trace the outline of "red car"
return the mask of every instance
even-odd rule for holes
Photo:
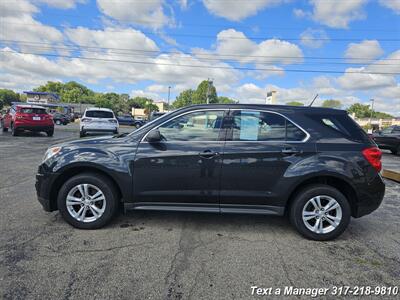
[[[47,113],[45,108],[40,106],[34,105],[22,105],[18,104],[12,106],[3,117],[2,121],[2,127],[4,132],[10,129],[13,136],[19,135],[18,133],[26,130],[30,131],[39,132],[45,132],[49,137],[54,135],[54,124],[52,116]]]

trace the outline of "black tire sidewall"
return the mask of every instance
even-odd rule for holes
[[[351,209],[348,201],[344,195],[339,191],[337,189],[327,185],[311,185],[301,190],[295,198],[291,206],[290,211],[290,220],[293,225],[299,232],[299,233],[308,238],[313,240],[322,241],[330,240],[334,239],[343,233],[347,227],[350,221],[351,213]],[[338,202],[341,207],[342,211],[342,220],[337,228],[331,232],[324,234],[318,234],[311,231],[306,227],[303,221],[302,217],[302,213],[304,206],[308,200],[319,195],[325,195],[329,196],[333,198]]]
[[[84,229],[95,229],[100,228],[106,225],[114,216],[118,210],[118,201],[117,194],[114,187],[113,183],[107,178],[99,174],[89,173],[78,175],[73,177],[66,182],[64,184],[61,188],[58,195],[57,202],[58,208],[62,216],[68,223],[77,228]],[[81,222],[73,218],[69,213],[67,209],[65,200],[68,193],[73,187],[79,184],[83,184],[86,183],[91,184],[98,187],[103,193],[105,197],[106,201],[106,207],[104,212],[102,216],[98,219],[92,222],[88,223]]]

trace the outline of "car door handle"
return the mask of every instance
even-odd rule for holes
[[[210,150],[206,150],[204,151],[199,153],[199,156],[202,158],[206,159],[210,159],[220,154],[218,152],[214,152]]]
[[[284,155],[293,155],[300,154],[303,152],[294,148],[285,148],[281,150],[281,153]]]

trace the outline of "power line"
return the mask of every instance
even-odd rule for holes
[[[189,57],[179,57],[180,60],[187,60],[191,59],[196,58],[202,61],[214,61],[218,62],[223,61],[229,63],[238,63],[249,64],[254,63],[258,65],[291,65],[295,64],[310,65],[346,65],[365,65],[365,62],[333,62],[329,61],[327,62],[303,62],[299,56],[298,61],[289,61],[269,60],[248,60],[242,61],[238,59],[235,60],[231,58],[221,58],[199,57],[194,54]],[[153,58],[154,56],[144,53],[137,53],[115,52],[109,53],[105,53],[110,56],[114,55],[118,57],[140,57]],[[73,51],[78,49],[71,48],[54,46],[55,47],[47,46],[29,46],[31,51],[54,50],[60,50]],[[400,63],[373,63],[374,66],[400,66]],[[96,50],[83,50],[86,52],[104,54]],[[243,56],[244,59],[248,57]]]
[[[242,37],[238,36],[224,36],[223,39],[240,40],[266,40],[275,39],[289,41],[301,41],[305,38],[291,37],[265,36],[246,36]],[[217,37],[214,35],[190,34],[180,33],[166,33],[166,35],[174,37],[198,38],[205,39],[214,39]],[[351,42],[364,40],[360,38],[326,38],[306,38],[307,41],[319,41],[342,42]],[[66,27],[57,25],[47,25],[43,24],[23,23],[2,21],[3,24],[19,25],[28,26],[40,26],[38,27],[46,26],[65,29]],[[380,42],[400,42],[400,38],[382,38],[376,39]],[[154,35],[158,36],[158,33],[150,31],[146,31],[140,30],[140,32],[149,35]],[[111,30],[114,32],[126,32],[119,30]],[[90,30],[100,30],[91,28]],[[73,29],[75,28],[66,28],[68,29]]]
[[[40,56],[56,57],[71,58],[75,58],[85,60],[126,63],[148,65],[158,65],[167,66],[184,67],[193,68],[216,69],[221,69],[255,71],[260,71],[283,72],[279,70],[271,68],[259,68],[243,67],[229,66],[201,65],[179,64],[170,63],[152,62],[135,61],[110,59],[90,57],[75,56],[55,54],[51,54],[37,53],[22,51],[18,51],[0,50],[0,51],[4,53],[15,54],[30,54]],[[339,74],[347,73],[350,74],[360,74],[383,75],[399,75],[399,73],[391,72],[371,72],[351,71],[347,71],[319,70],[290,69],[285,69],[283,71],[287,72],[304,73],[316,73]]]
[[[116,50],[119,51],[139,52],[160,54],[183,54],[210,57],[236,57],[243,58],[241,57],[260,58],[269,58],[292,59],[304,59],[327,60],[343,60],[345,59],[350,61],[353,60],[358,61],[363,60],[361,61],[376,60],[371,58],[361,57],[346,58],[340,57],[334,57],[312,56],[295,56],[257,55],[248,55],[244,56],[239,54],[217,53],[194,53],[182,51],[174,51],[156,50],[138,49],[126,48],[104,47],[97,46],[83,45],[66,44],[63,46],[74,48],[77,50],[84,49]],[[9,43],[27,44],[42,45],[50,45],[50,48],[54,48],[54,43],[42,42],[35,42],[16,40],[8,40],[0,39],[0,42]],[[382,58],[378,61],[400,61],[400,59],[394,58]]]

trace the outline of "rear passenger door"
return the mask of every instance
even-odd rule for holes
[[[223,156],[223,162],[221,176],[220,199],[220,206],[221,212],[253,212],[277,214],[283,213],[283,202],[281,196],[285,191],[283,176],[288,168],[310,152],[315,152],[315,147],[305,142],[308,138],[308,134],[283,116],[275,112],[241,109],[231,110],[227,122],[229,126]]]

